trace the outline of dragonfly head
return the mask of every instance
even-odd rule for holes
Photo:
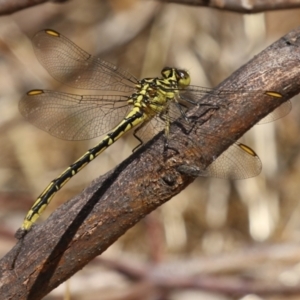
[[[176,81],[178,85],[178,87],[183,88],[184,88],[190,85],[191,79],[189,73],[185,70],[175,69],[177,68],[164,67],[166,68],[162,69],[161,73],[164,79],[169,79]]]

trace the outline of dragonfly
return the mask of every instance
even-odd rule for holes
[[[100,142],[94,147],[90,149],[72,164],[48,185],[38,197],[26,215],[20,230],[24,233],[28,232],[58,191],[74,176],[127,132],[134,129],[133,133],[141,145],[144,141],[142,137],[147,135],[150,123],[154,129],[163,129],[167,140],[171,122],[181,116],[188,123],[187,110],[192,106],[206,104],[199,99],[207,94],[213,95],[217,98],[224,97],[235,91],[216,92],[212,89],[191,85],[191,79],[189,74],[186,70],[168,67],[163,68],[160,77],[138,79],[127,71],[105,61],[98,56],[93,56],[83,50],[60,33],[50,29],[39,31],[34,37],[32,41],[37,58],[53,78],[62,83],[74,88],[104,91],[99,95],[80,95],[48,90],[37,89],[29,91],[19,102],[19,110],[26,119],[37,127],[58,138],[69,140],[85,140],[104,135]],[[240,143],[234,143],[204,171],[203,176],[240,179],[255,176],[261,171],[261,161],[250,147]],[[279,118],[288,113],[291,108],[287,101],[277,112],[267,118],[266,122]],[[262,93],[271,97],[283,97],[280,93],[272,91],[263,91]],[[246,170],[249,165],[251,170]]]

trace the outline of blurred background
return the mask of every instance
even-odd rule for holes
[[[219,300],[232,299],[254,300],[259,299],[299,299],[300,287],[300,204],[299,200],[300,164],[300,106],[294,98],[292,113],[276,122],[257,126],[247,133],[243,141],[257,152],[263,162],[263,172],[258,177],[239,181],[199,178],[183,192],[142,220],[99,257],[50,294],[45,299],[62,299],[68,292],[72,299],[99,299],[103,300],[148,299],[192,300],[197,299]],[[18,101],[30,88],[67,90],[44,70],[35,57],[30,40],[35,33],[48,27],[62,33],[90,54],[100,55],[105,59],[129,71],[138,78],[158,76],[163,66],[174,66],[186,69],[190,72],[193,85],[213,87],[277,39],[299,25],[300,9],[245,15],[199,7],[192,7],[148,1],[128,0],[86,1],[75,0],[62,3],[46,3],[0,18],[0,244],[0,257],[4,256],[15,244],[14,233],[20,226],[27,211],[47,184],[100,139],[80,142],[63,141],[49,135],[26,122],[18,112]],[[131,154],[136,142],[129,134],[107,150],[69,182],[55,197],[41,219],[45,219],[56,207],[86,187],[91,180],[113,168]],[[299,291],[298,295],[289,292],[294,289]],[[278,286],[285,288],[275,293]]]

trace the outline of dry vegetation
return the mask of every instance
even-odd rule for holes
[[[240,299],[248,300],[265,299],[271,300],[300,299],[300,253],[299,249],[300,227],[299,183],[300,179],[300,112],[299,105],[294,101],[293,111],[286,117],[274,123],[256,126],[246,136],[244,141],[259,154],[264,166],[261,176],[247,180],[234,182],[223,180],[200,178],[179,195],[137,224],[103,254],[70,279],[68,288],[63,284],[44,299],[61,299],[67,290],[73,299],[99,299],[103,300],[130,299],[207,299],[211,300]],[[165,65],[176,66],[189,69],[194,85],[215,86],[260,51],[299,24],[300,10],[280,11],[246,16],[239,14],[203,8],[189,7],[145,1],[85,1],[75,0],[61,4],[48,3],[28,9],[0,19],[0,209],[0,256],[5,255],[15,243],[14,233],[20,225],[25,214],[35,198],[49,182],[97,141],[71,142],[62,141],[48,135],[24,121],[18,111],[18,101],[25,92],[33,88],[70,90],[56,83],[37,62],[30,43],[30,37],[36,32],[45,28],[51,28],[61,32],[89,52],[102,54],[104,58],[125,68],[138,77],[156,76]],[[129,135],[115,144],[62,189],[44,215],[44,219],[63,202],[86,187],[91,180],[111,169],[130,154],[136,142]]]

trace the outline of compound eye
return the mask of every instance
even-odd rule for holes
[[[189,75],[187,72],[188,71],[183,70],[177,70],[177,75],[179,78],[180,79],[185,79],[190,76]]]
[[[168,67],[166,67],[162,69],[161,74],[164,78],[169,78],[171,76],[173,72],[172,73],[172,68]]]
[[[177,70],[177,79],[180,86],[185,87],[189,85],[191,80],[190,77],[189,73],[185,70]]]

